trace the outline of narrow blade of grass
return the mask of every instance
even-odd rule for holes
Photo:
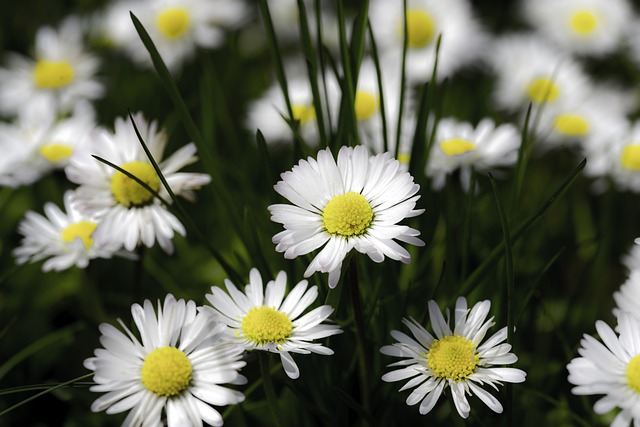
[[[377,46],[372,28],[369,21],[367,25],[371,47],[371,56],[375,67],[379,96],[379,107],[382,125],[383,147],[384,152],[389,151],[388,130],[387,118],[386,113],[385,100],[383,80]]]

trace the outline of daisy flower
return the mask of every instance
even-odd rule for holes
[[[276,204],[268,207],[272,221],[283,224],[285,230],[275,235],[272,240],[276,245],[276,251],[283,252],[286,259],[292,259],[324,246],[311,262],[303,276],[308,277],[316,271],[329,273],[329,285],[332,289],[338,284],[343,259],[353,249],[368,255],[374,262],[382,262],[385,256],[404,263],[410,263],[410,254],[394,240],[420,246],[425,245],[418,237],[419,231],[404,225],[397,225],[401,220],[421,214],[424,209],[414,209],[418,198],[419,185],[415,184],[411,175],[400,169],[400,163],[387,153],[370,156],[365,146],[341,147],[336,161],[329,149],[320,151],[316,159],[301,160],[292,170],[281,174],[282,179],[274,187],[277,192],[294,204]]]
[[[93,109],[89,103],[83,101],[76,106],[72,115],[60,118],[56,117],[53,111],[40,109],[34,109],[29,112],[21,115],[11,123],[0,123],[0,152],[5,153],[0,161],[0,185],[12,187],[31,184],[54,169],[61,169],[65,167],[74,151],[86,143],[95,126],[95,118]]]
[[[632,272],[635,270],[640,270],[640,238],[636,238],[633,245],[630,249],[622,258],[622,264],[627,268],[628,272]]]
[[[408,49],[406,61],[406,72],[409,79],[414,81],[423,82],[431,78],[436,56],[435,48],[438,36],[442,35],[440,50],[438,56],[438,79],[449,76],[458,69],[474,60],[482,49],[485,36],[474,14],[470,3],[466,0],[451,0],[444,2],[437,0],[409,0],[407,6],[407,19]],[[402,1],[375,0],[370,3],[369,16],[371,26],[375,33],[377,43],[383,55],[390,55],[383,63],[401,64],[404,35],[404,14]]]
[[[494,96],[497,103],[501,108],[512,110],[521,109],[531,102],[535,105],[545,104],[547,106],[570,99],[583,99],[593,86],[582,69],[565,54],[533,35],[511,35],[496,40],[487,59],[497,78]]]
[[[601,56],[611,53],[620,46],[625,32],[630,25],[632,11],[629,3],[625,0],[538,0],[536,1],[522,1],[523,15],[538,31],[543,36],[571,52],[588,55]]]
[[[439,121],[434,141],[425,171],[432,180],[432,187],[439,190],[444,187],[446,176],[459,169],[462,186],[465,190],[469,189],[472,170],[476,169],[481,171],[492,170],[497,167],[514,165],[517,159],[521,138],[516,127],[510,124],[495,125],[491,119],[486,118],[480,121],[476,127],[466,122],[459,122],[450,118],[446,118]]]
[[[70,181],[81,185],[76,191],[78,208],[86,214],[101,221],[101,228],[96,231],[94,238],[99,241],[115,242],[132,252],[140,243],[150,248],[156,240],[162,249],[171,254],[173,250],[174,231],[184,236],[186,232],[180,221],[147,190],[132,179],[93,158],[91,154],[97,155],[133,174],[159,193],[163,199],[169,200],[169,196],[144,151],[131,124],[123,118],[117,118],[114,133],[101,128],[84,148],[73,155],[65,171]],[[177,172],[182,168],[197,161],[196,148],[193,143],[187,144],[163,161],[163,157],[168,135],[157,127],[156,122],[147,122],[139,112],[133,118],[142,137],[174,194],[193,200],[195,196],[194,190],[210,182],[210,175],[197,173]]]
[[[197,48],[215,48],[223,44],[225,40],[225,28],[235,27],[249,16],[247,6],[242,1],[208,0],[148,0],[141,2],[137,2],[134,9],[130,9],[143,25],[154,43],[164,62],[170,70],[178,70],[186,60],[194,56]],[[139,38],[137,31],[129,32],[116,27],[119,31],[111,37],[124,47],[133,60],[141,65],[152,66],[149,54]],[[129,35],[132,39],[127,43],[122,43],[123,39]],[[122,13],[122,9],[114,9],[112,13]],[[127,15],[126,19],[130,22],[131,18]]]
[[[55,114],[69,113],[80,100],[94,100],[102,96],[104,91],[103,85],[96,80],[95,75],[99,67],[99,60],[85,50],[81,25],[77,18],[69,18],[61,24],[60,28],[42,27],[36,34],[33,59],[17,54],[11,54],[7,59],[7,68],[0,68],[0,112],[7,114],[18,114],[33,108],[53,110]]]
[[[46,259],[42,267],[45,272],[53,270],[58,271],[67,269],[74,265],[79,268],[86,268],[90,260],[97,258],[111,258],[113,254],[124,255],[115,251],[119,249],[117,245],[101,244],[94,241],[93,234],[100,225],[96,222],[81,214],[72,203],[74,195],[73,191],[67,191],[64,195],[64,212],[54,203],[46,203],[44,207],[45,217],[32,211],[27,211],[24,218],[18,226],[18,232],[24,236],[20,244],[13,252],[18,264],[22,264],[28,261],[35,262]]]
[[[274,280],[269,281],[264,292],[262,277],[258,270],[254,268],[250,271],[250,282],[245,288],[245,293],[240,292],[230,280],[224,279],[228,294],[218,287],[211,287],[212,294],[207,294],[206,298],[220,314],[220,320],[228,326],[227,332],[231,339],[240,343],[248,350],[261,350],[279,354],[286,373],[291,379],[297,379],[300,373],[298,367],[290,353],[333,355],[333,350],[313,341],[343,332],[337,325],[322,323],[335,311],[330,305],[324,305],[316,308],[303,315],[304,311],[315,301],[318,295],[317,286],[309,288],[307,280],[302,280],[285,296],[287,279],[285,271],[280,271]]]
[[[594,405],[594,411],[598,414],[605,414],[617,408],[622,409],[612,421],[611,426],[620,427],[640,424],[640,321],[629,312],[621,311],[618,316],[616,332],[604,322],[599,320],[596,323],[596,330],[602,342],[589,335],[584,334],[579,351],[580,356],[571,360],[567,367],[569,373],[568,382],[576,386],[571,390],[574,395],[589,395],[598,394],[604,395]]]
[[[526,373],[519,369],[493,366],[516,363],[518,357],[510,352],[512,346],[503,342],[507,336],[507,327],[502,328],[483,343],[482,342],[489,328],[494,325],[493,317],[486,321],[490,308],[490,301],[486,300],[476,304],[469,311],[465,297],[459,297],[456,302],[453,331],[443,316],[435,301],[429,301],[428,305],[431,324],[436,336],[432,336],[426,329],[413,319],[403,319],[403,323],[409,328],[415,339],[402,332],[393,330],[390,335],[399,342],[380,348],[383,354],[404,359],[388,366],[400,368],[383,375],[382,381],[393,382],[411,378],[399,391],[416,387],[405,401],[409,406],[420,403],[419,412],[424,415],[431,411],[446,387],[450,388],[455,406],[460,416],[467,419],[471,408],[466,395],[475,395],[494,412],[501,413],[503,408],[499,401],[481,386],[486,383],[495,389],[503,382],[520,383],[525,381]]]
[[[220,339],[225,326],[217,321],[211,310],[198,309],[193,301],[176,300],[170,293],[161,305],[159,300],[156,314],[151,302],[147,299],[142,306],[134,304],[131,310],[133,319],[140,334],[140,340],[127,328],[122,320],[117,319],[124,332],[110,324],[101,324],[99,328],[101,334],[100,341],[104,348],[95,350],[95,356],[84,360],[84,366],[94,372],[93,380],[98,384],[89,389],[95,392],[107,392],[92,404],[91,409],[95,412],[119,413],[130,410],[123,425],[145,425],[160,426],[165,411],[168,427],[178,427],[188,425],[202,425],[202,421],[214,426],[223,426],[222,415],[210,405],[222,406],[239,403],[245,399],[242,393],[222,386],[219,384],[244,384],[247,380],[237,372],[247,363],[240,359],[244,348]]]
[[[260,129],[267,143],[279,143],[293,141],[294,135],[289,123],[290,119],[284,95],[279,84],[273,83],[261,98],[249,104],[245,126],[253,133]],[[298,122],[298,131],[306,143],[312,146],[317,146],[320,135],[315,107],[313,103],[313,96],[308,77],[295,66],[288,66],[287,71],[293,71],[287,81],[289,98],[294,119]],[[318,77],[319,87],[323,101],[325,124],[328,125],[328,117],[331,116],[333,121],[337,120],[339,93],[338,83],[331,73],[324,73],[327,90],[327,98],[324,97],[324,88],[321,76]]]
[[[613,310],[614,315],[618,316],[620,312],[626,311],[640,320],[640,270],[632,268],[627,279],[620,287],[618,291],[614,292],[613,297],[617,306]],[[635,256],[637,257],[639,251],[635,250]],[[637,258],[635,261],[637,264]]]

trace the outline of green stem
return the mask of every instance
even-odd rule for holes
[[[268,405],[274,422],[276,426],[280,427],[278,403],[278,399],[274,388],[270,371],[270,365],[271,355],[270,353],[261,351],[259,354],[259,361],[262,381]]]
[[[370,413],[371,406],[369,390],[370,391],[369,377],[370,369],[369,370],[368,352],[366,348],[365,325],[362,300],[360,293],[357,268],[357,257],[352,255],[347,271],[347,278],[350,294],[356,329],[356,337],[358,350],[359,368],[359,376],[361,399],[362,407],[366,413]],[[368,425],[368,421],[364,420],[362,425]]]
[[[83,380],[89,378],[95,374],[92,372],[76,378],[49,388],[14,405],[0,412],[0,417],[25,404],[37,398],[61,388]]]

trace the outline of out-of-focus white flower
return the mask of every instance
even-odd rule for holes
[[[76,17],[67,18],[57,29],[49,27],[41,27],[36,34],[33,59],[17,54],[12,54],[7,58],[8,66],[0,69],[0,112],[7,114],[32,114],[31,110],[49,110],[56,114],[65,114],[70,112],[79,101],[86,100],[94,100],[102,96],[104,91],[103,85],[94,78],[99,66],[99,60],[85,50],[81,24]]]
[[[517,128],[510,124],[495,125],[491,119],[482,119],[475,128],[470,123],[460,122],[450,118],[446,118],[439,121],[435,139],[432,146],[425,172],[432,180],[432,187],[439,190],[444,186],[447,175],[459,169],[461,182],[465,190],[469,189],[471,173],[473,169],[481,171],[492,170],[499,167],[514,165],[517,159],[521,138]]]
[[[532,1],[522,0],[522,7],[524,16],[537,30],[541,35],[571,52],[596,56],[600,56],[610,53],[619,47],[633,15],[630,5],[626,0],[538,0]]]
[[[579,66],[567,55],[547,44],[538,37],[523,34],[506,36],[495,41],[487,59],[497,77],[495,92],[495,99],[499,107],[511,110],[524,109],[529,103],[551,105],[559,102],[585,98],[585,93],[592,92],[592,84]]]
[[[438,56],[438,78],[447,77],[461,67],[476,59],[481,52],[485,37],[475,16],[468,0],[409,0],[407,13],[408,47],[406,67],[407,76],[411,81],[424,82],[431,78],[436,56],[436,43],[438,36],[443,35]],[[404,20],[403,5],[402,1],[375,0],[370,3],[369,15],[372,29],[375,35],[377,44],[381,52],[386,56],[381,62],[385,63],[401,64],[404,34]]]

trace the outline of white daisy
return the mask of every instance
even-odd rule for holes
[[[504,124],[496,126],[492,120],[487,118],[481,120],[475,128],[470,123],[460,122],[450,118],[445,118],[439,121],[435,137],[425,171],[432,180],[433,189],[442,189],[445,183],[446,176],[459,169],[462,186],[465,190],[469,189],[472,170],[484,171],[493,170],[497,167],[510,166],[516,164],[521,138],[519,132],[516,127],[510,124]]]
[[[495,100],[501,108],[512,110],[524,109],[530,102],[536,105],[544,104],[551,105],[557,102],[573,99],[584,99],[586,92],[590,92],[593,85],[586,76],[582,69],[567,55],[547,44],[538,37],[530,35],[521,34],[506,36],[496,40],[487,58],[497,77],[495,92]]]
[[[442,38],[438,58],[438,78],[448,77],[459,68],[473,61],[481,52],[485,37],[475,16],[470,3],[466,0],[449,0],[445,2],[437,0],[409,0],[407,14],[408,49],[406,61],[406,74],[411,81],[425,82],[431,78],[436,56],[435,47],[439,34]],[[370,3],[369,18],[380,50],[383,55],[392,55],[382,62],[400,64],[404,35],[404,20],[403,5],[401,1],[375,0]]]
[[[101,227],[94,236],[96,240],[118,243],[131,252],[141,243],[150,248],[156,240],[167,253],[172,253],[174,232],[185,235],[185,229],[178,219],[147,190],[132,179],[95,159],[91,155],[97,155],[126,170],[146,183],[166,200],[170,200],[168,194],[147,157],[128,119],[117,118],[114,133],[104,129],[95,132],[95,136],[82,151],[74,152],[69,165],[65,170],[69,180],[78,184],[76,203],[83,212],[101,221]],[[174,194],[193,200],[195,196],[194,190],[210,182],[210,176],[205,174],[178,172],[181,168],[196,161],[196,146],[192,143],[187,144],[163,161],[163,155],[167,141],[167,135],[163,130],[159,130],[156,122],[148,123],[139,112],[133,117],[142,137]]]
[[[467,307],[467,300],[463,297],[459,297],[456,303],[454,321],[455,326],[452,330],[440,311],[435,301],[429,301],[429,315],[436,337],[434,338],[426,329],[413,319],[403,319],[403,323],[410,329],[415,339],[399,331],[392,331],[391,336],[399,342],[379,349],[383,354],[404,359],[389,365],[389,367],[401,367],[382,376],[382,381],[393,382],[411,378],[399,391],[416,387],[405,402],[409,405],[420,403],[419,412],[424,415],[431,411],[445,388],[450,388],[455,406],[460,416],[467,419],[471,408],[466,396],[474,394],[494,412],[501,413],[503,408],[499,401],[480,386],[487,384],[495,388],[503,382],[520,383],[525,381],[526,373],[520,369],[492,366],[497,365],[514,364],[517,360],[517,356],[510,352],[512,346],[503,342],[507,336],[507,327],[502,328],[483,343],[482,342],[489,328],[494,325],[493,317],[485,321],[490,309],[490,301],[486,300],[475,304],[470,311]]]
[[[24,236],[20,244],[13,252],[18,264],[22,264],[28,261],[35,262],[46,259],[42,267],[45,272],[52,270],[59,271],[67,269],[74,265],[80,268],[86,268],[90,260],[97,258],[111,258],[113,254],[124,255],[116,252],[120,248],[116,245],[103,244],[94,241],[93,234],[100,225],[96,222],[81,214],[72,203],[74,195],[72,191],[67,191],[64,195],[64,212],[54,203],[45,203],[44,210],[46,217],[28,210],[18,227],[18,232]]]
[[[571,52],[582,54],[602,56],[612,52],[619,47],[633,15],[630,5],[626,0],[539,0],[535,1],[522,1],[522,7],[524,16],[538,31],[543,36]]]
[[[583,145],[588,161],[584,171],[588,176],[605,177],[611,177],[617,188],[623,191],[640,192],[640,121],[629,123],[625,121],[620,127],[610,129],[606,135],[597,139],[587,139]]]
[[[279,83],[274,82],[261,98],[249,104],[245,125],[254,135],[257,130],[261,131],[267,143],[293,142],[294,135],[288,121],[290,121],[286,102]],[[289,98],[294,119],[298,122],[298,130],[303,140],[311,146],[317,146],[319,139],[319,126],[314,104],[312,91],[308,77],[295,66],[287,66],[287,81]],[[327,97],[324,96],[324,87],[321,76],[318,77],[319,88],[324,112],[325,126],[328,126],[330,115],[333,123],[337,121],[339,93],[338,83],[332,73],[324,73],[327,90]]]
[[[333,350],[312,341],[341,333],[341,329],[336,325],[323,323],[334,310],[330,305],[324,305],[316,308],[303,315],[304,311],[315,301],[318,295],[317,286],[309,288],[307,280],[302,280],[285,296],[287,278],[285,271],[280,271],[274,280],[269,281],[264,292],[262,277],[256,268],[250,270],[250,282],[245,288],[245,293],[240,292],[230,280],[224,280],[229,295],[220,288],[215,286],[211,288],[213,294],[207,294],[206,298],[220,314],[220,320],[228,326],[227,332],[233,341],[238,342],[248,350],[261,350],[279,354],[286,374],[294,380],[300,376],[299,368],[289,353],[333,355]]]
[[[636,238],[634,241],[634,244],[626,254],[622,258],[622,263],[627,269],[629,273],[635,270],[640,270],[640,238]]]
[[[640,270],[635,269],[630,271],[628,278],[620,287],[618,291],[614,292],[613,297],[616,303],[616,306],[613,311],[614,315],[618,316],[620,312],[625,311],[633,315],[640,320]]]
[[[93,380],[98,384],[89,389],[95,392],[107,392],[92,404],[91,409],[95,412],[105,411],[110,414],[130,411],[123,424],[127,426],[160,426],[165,411],[168,427],[179,427],[189,425],[202,425],[202,421],[214,426],[224,425],[221,414],[210,405],[222,406],[239,403],[245,399],[242,393],[222,386],[219,384],[244,384],[247,380],[237,372],[246,363],[240,359],[244,348],[221,339],[225,326],[217,321],[215,314],[210,309],[198,308],[193,301],[176,300],[172,295],[167,295],[163,305],[158,301],[157,315],[150,300],[146,300],[142,306],[134,304],[131,310],[133,319],[140,334],[140,340],[127,328],[122,320],[117,319],[125,333],[110,324],[101,324],[99,328],[102,335],[99,342],[105,347],[95,350],[95,356],[84,360],[84,366],[94,372]]]
[[[576,386],[572,390],[572,394],[581,395],[604,394],[594,405],[594,411],[598,414],[605,414],[617,408],[622,409],[611,423],[611,427],[622,427],[631,425],[632,420],[635,427],[640,425],[640,321],[630,313],[621,311],[618,316],[617,335],[611,327],[599,319],[596,323],[596,330],[602,342],[589,335],[584,334],[578,353],[581,357],[574,358],[567,366],[569,374],[568,382]]]
[[[178,70],[186,60],[194,56],[197,48],[215,48],[223,44],[225,40],[225,28],[233,27],[245,20],[249,13],[248,9],[245,3],[241,1],[209,0],[149,0],[135,3],[136,8],[131,10],[143,25],[154,43],[164,62],[170,70]],[[120,42],[127,36],[133,37],[127,42],[121,44],[134,61],[141,65],[152,66],[149,54],[139,38],[137,32],[120,31],[111,37]],[[122,9],[114,9],[113,14],[122,13]],[[126,19],[131,20],[127,15]]]
[[[45,27],[38,30],[35,40],[34,59],[28,58],[18,54],[13,54],[7,58],[8,67],[0,69],[0,112],[8,114],[17,114],[33,108],[51,110],[57,114],[69,113],[80,100],[94,100],[102,96],[105,88],[94,78],[99,66],[99,60],[85,50],[81,25],[76,18],[69,18],[57,29]]]
[[[343,260],[352,249],[368,255],[375,262],[382,262],[386,256],[404,263],[410,263],[410,254],[394,240],[421,246],[425,244],[417,237],[420,231],[397,223],[404,219],[422,214],[423,209],[414,209],[418,198],[419,185],[415,184],[411,175],[400,169],[400,163],[387,153],[371,157],[364,146],[341,148],[336,161],[329,149],[320,151],[316,159],[301,160],[292,170],[281,174],[282,179],[274,186],[275,190],[295,205],[277,204],[269,206],[272,221],[283,224],[285,230],[272,237],[278,252],[284,252],[285,259],[292,259],[324,246],[312,261],[304,273],[305,278],[317,271],[329,274],[329,285],[332,289],[337,285]]]

